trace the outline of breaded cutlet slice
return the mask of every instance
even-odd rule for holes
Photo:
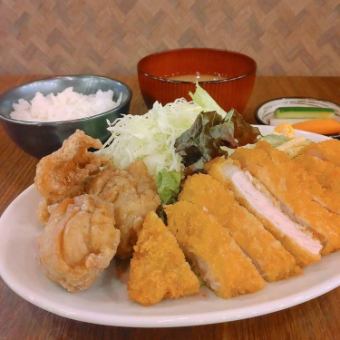
[[[134,252],[133,257],[130,263],[130,268],[128,284],[128,294],[131,299],[143,305],[150,305],[155,304],[166,298],[177,298],[198,293],[200,286],[199,280],[190,268],[189,264],[186,261],[184,255],[172,233],[167,228],[159,217],[153,212],[149,212],[146,217],[139,235],[137,243],[134,247]]]
[[[293,159],[297,165],[303,167],[304,170],[318,182],[319,186],[318,191],[313,190],[313,199],[330,211],[340,216],[340,166],[335,165],[335,164],[317,157],[312,156],[307,154],[302,154]]]
[[[203,174],[197,174],[187,178],[184,184],[182,191],[179,196],[179,200],[192,202],[205,208],[217,219],[220,224],[228,230],[236,242],[241,248],[252,260],[265,280],[270,281],[274,281],[286,278],[301,271],[294,258],[270,232],[266,230],[260,220],[238,203],[232,191],[211,176]]]
[[[240,168],[237,161],[220,159],[211,164],[209,169],[209,173],[233,190],[238,201],[257,216],[261,220],[263,224],[282,244],[295,258],[299,265],[304,266],[320,260],[320,253],[322,246],[319,240],[315,239],[310,231],[306,228],[298,224],[287,216],[281,209],[276,200],[246,171]]]
[[[337,166],[340,166],[340,140],[330,139],[322,142],[314,143],[313,143],[309,145],[302,150],[302,154],[313,156],[332,163]]]
[[[206,284],[219,296],[223,298],[228,298],[242,294],[250,293],[262,289],[265,283],[263,279],[249,258],[245,255],[226,229],[219,224],[215,218],[198,205],[184,201],[180,201],[173,205],[165,206],[168,222],[168,228],[175,236],[186,256],[192,265],[194,271],[198,273]]]
[[[258,142],[254,149],[238,148],[232,156],[232,159],[239,161],[242,168],[248,170],[279,202],[283,211],[292,219],[296,221],[301,225],[309,227],[313,232],[320,239],[324,247],[321,254],[327,254],[333,251],[340,249],[340,222],[339,215],[333,213],[316,201],[310,188],[302,179],[295,163],[284,153],[275,149],[266,142]]]
[[[326,209],[335,214],[340,215],[340,193],[333,190],[325,190],[325,189],[316,176],[315,173],[321,169],[315,171],[314,167],[312,171],[307,170],[302,162],[300,161],[301,157],[314,158],[316,162],[313,162],[313,165],[320,165],[320,163],[325,162],[322,159],[304,154],[294,158],[289,155],[281,150],[275,149],[267,143],[263,142],[258,144],[263,148],[267,145],[267,150],[275,150],[277,156],[276,158],[277,160],[279,155],[281,162],[287,163],[285,166],[290,168],[291,173],[295,176],[300,186],[305,188],[306,194],[310,194],[312,200],[318,203]],[[333,163],[327,162],[334,167],[338,167],[333,164]],[[312,145],[316,143],[312,143]],[[340,172],[340,166],[339,169]]]
[[[340,194],[340,167],[335,165],[328,161],[321,159],[317,157],[306,154],[302,154],[293,159],[299,164],[304,167],[304,169],[314,176],[315,176],[317,180],[324,189],[332,194]]]
[[[294,159],[296,166],[295,172],[299,174],[301,181],[305,182],[305,186],[308,186],[312,195],[314,200],[331,212],[340,215],[340,176],[340,142],[335,140],[317,143],[313,143],[306,147],[300,155]]]
[[[338,215],[335,219],[337,219],[340,226],[340,194],[336,192],[324,189],[323,187],[317,179],[315,175],[305,169],[303,165],[299,161],[290,159],[291,165],[291,170],[294,174],[298,181],[300,186],[305,189],[305,193],[310,195],[311,200],[316,202],[330,212],[330,213]]]

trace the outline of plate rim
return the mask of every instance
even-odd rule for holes
[[[0,256],[0,275],[3,280],[10,289],[19,296],[30,303],[42,309],[59,316],[79,321],[101,325],[113,326],[151,328],[176,327],[205,325],[240,320],[268,314],[292,307],[305,302],[322,295],[340,286],[340,272],[331,278],[321,282],[300,292],[261,303],[256,303],[256,308],[250,308],[247,306],[225,310],[214,311],[206,312],[156,316],[158,315],[140,315],[134,314],[129,316],[116,314],[111,315],[105,314],[100,314],[86,310],[79,313],[79,309],[72,307],[63,308],[62,304],[51,302],[37,292],[27,288],[24,284],[13,279],[13,275],[5,270],[5,261]],[[3,222],[11,212],[11,210],[15,203],[34,190],[34,185],[32,184],[21,192],[5,209],[0,218],[0,230],[6,227]],[[321,140],[329,139],[328,137],[312,133],[299,131],[299,133],[308,136],[313,135]],[[263,126],[254,125],[267,133],[274,128],[267,125]],[[140,307],[142,308],[153,308],[152,307]]]

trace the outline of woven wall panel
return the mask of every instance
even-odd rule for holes
[[[115,75],[132,74],[136,72],[136,63],[142,57],[152,52],[179,47],[196,47],[200,46],[229,49],[245,53],[255,58],[258,63],[259,74],[272,75],[282,74],[295,75],[340,75],[340,3],[336,0],[260,0],[256,1],[236,0],[223,1],[193,0],[115,0],[72,1],[62,0],[0,0],[0,74],[38,73],[45,74],[95,73]]]

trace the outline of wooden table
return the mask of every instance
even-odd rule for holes
[[[255,339],[331,339],[340,338],[340,287],[323,296],[295,307],[268,315],[251,319],[214,325],[171,329],[146,329],[107,327],[88,324],[65,319],[44,311],[23,300],[15,294],[0,279],[0,339],[122,339],[143,339],[147,340],[158,339]],[[320,98],[331,101],[339,102],[340,77],[329,78],[303,77],[259,77],[245,114],[250,121],[254,121],[254,110],[260,103],[273,98],[287,96],[302,96]],[[37,160],[21,151],[7,136],[1,127],[0,129],[0,213],[2,213],[8,204],[24,189],[32,183]],[[136,79],[129,78],[121,80],[128,82],[134,92],[131,112],[144,113],[145,107],[139,93]],[[0,92],[19,84],[37,77],[27,76],[1,76],[0,81]]]

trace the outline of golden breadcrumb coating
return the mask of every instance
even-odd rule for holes
[[[340,195],[336,192],[325,190],[318,180],[316,176],[312,173],[306,170],[302,164],[298,161],[290,160],[291,164],[291,171],[294,171],[294,174],[299,181],[301,187],[305,188],[310,196],[312,200],[318,203],[323,207],[328,210],[332,213],[338,215],[337,218],[340,225]]]
[[[130,265],[130,269],[128,285],[128,292],[131,299],[143,305],[150,305],[155,304],[166,298],[170,298],[175,299],[181,297],[198,293],[200,285],[199,280],[191,270],[189,265],[186,261],[184,255],[175,238],[172,234],[154,212],[149,212],[146,217],[138,237],[138,241],[134,248],[134,253]]]
[[[327,254],[340,248],[340,222],[339,215],[333,213],[323,206],[316,200],[316,196],[320,193],[314,191],[316,181],[311,181],[306,171],[293,160],[292,160],[284,153],[275,149],[269,144],[265,142],[258,142],[254,149],[238,148],[232,156],[232,158],[240,162],[241,166],[246,169],[261,182],[272,195],[280,202],[286,213],[303,225],[310,227],[313,231],[320,239],[324,246],[321,254]]]
[[[59,202],[65,198],[83,194],[84,190],[85,184],[89,176],[97,172],[102,164],[107,161],[103,158],[98,156],[88,151],[89,147],[99,149],[102,145],[100,141],[91,137],[86,135],[83,131],[78,130],[64,141],[62,147],[56,151],[42,158],[36,166],[35,184],[37,189],[46,201],[47,205]]]
[[[232,189],[237,199],[244,207],[250,211],[262,222],[264,227],[277,239],[280,240],[281,244],[294,256],[298,265],[303,266],[319,261],[321,258],[319,252],[311,251],[305,247],[301,247],[296,241],[295,239],[282,232],[272,221],[267,218],[262,210],[258,210],[253,207],[254,202],[250,201],[248,196],[245,196],[236,185],[229,180],[228,176],[225,175],[225,171],[231,166],[235,166],[239,167],[239,162],[229,159],[218,162],[211,166],[211,171],[214,175],[218,174],[219,181],[229,188]],[[251,182],[255,183],[255,189],[263,193],[271,203],[274,209],[278,209],[282,212],[278,203],[274,197],[257,181],[252,177]],[[314,238],[306,227],[296,224],[295,227],[299,230],[306,234],[307,239]],[[321,247],[319,240],[315,239],[315,245]],[[270,205],[268,207],[262,209],[270,209]],[[250,176],[248,173],[246,177],[247,177]]]
[[[84,290],[90,287],[98,276],[109,264],[115,253],[118,246],[120,233],[114,226],[114,214],[112,204],[105,202],[95,196],[85,195],[72,198],[67,198],[60,203],[53,206],[51,210],[51,215],[45,228],[39,238],[39,255],[40,261],[50,279],[58,283],[70,292]]]
[[[302,154],[313,156],[332,163],[337,166],[340,166],[340,141],[334,139],[330,139],[325,141],[308,145],[307,147],[302,150]]]
[[[312,197],[310,198],[334,214],[340,215],[340,192],[334,189],[339,185],[339,181],[334,180],[334,176],[337,179],[340,173],[340,168],[332,163],[310,155],[303,154],[293,160],[289,160],[292,164],[292,170],[299,179],[300,185],[305,187]],[[321,179],[323,176],[319,173],[324,171],[327,166],[323,163],[329,164],[328,171],[322,175],[327,176],[331,177]],[[323,145],[323,150],[327,150],[327,147],[330,148],[329,144]],[[340,216],[334,217],[340,225]],[[331,184],[330,183],[335,182],[335,186],[330,189]],[[309,169],[305,169],[306,163],[309,163]],[[325,183],[328,182],[328,190],[325,189]],[[340,159],[340,152],[339,157]]]
[[[277,239],[280,240],[281,244],[295,257],[297,264],[303,267],[312,263],[319,261],[321,260],[320,252],[322,246],[318,239],[313,237],[313,235],[309,229],[291,220],[298,233],[303,233],[294,237],[299,237],[303,236],[309,244],[311,240],[313,244],[313,250],[308,249],[306,246],[301,246],[297,240],[281,230],[272,220],[266,217],[271,205],[277,212],[285,215],[282,211],[278,202],[258,181],[250,177],[249,172],[245,176],[254,184],[255,190],[261,193],[261,195],[268,199],[269,206],[263,206],[262,209],[256,209],[253,205],[257,203],[249,200],[249,196],[245,196],[236,183],[230,181],[228,177],[224,177],[223,172],[231,166],[240,168],[238,162],[234,160],[228,159],[214,168],[214,173],[219,172],[222,176],[218,176],[220,181],[232,189],[238,201],[246,208],[250,211],[262,222],[264,227]]]
[[[295,176],[299,177],[302,186],[307,187],[309,192],[312,196],[312,200],[317,202],[331,212],[340,215],[340,195],[337,191],[331,190],[326,190],[322,183],[319,179],[323,177],[322,174],[320,177],[320,172],[325,169],[325,165],[322,165],[322,163],[327,163],[334,168],[338,168],[340,172],[340,167],[338,167],[332,163],[321,159],[317,157],[312,156],[303,153],[298,157],[294,158],[295,162],[291,160],[292,166],[292,171],[294,171]],[[335,172],[328,171],[325,175],[339,175]],[[309,164],[309,169],[305,169],[306,163]],[[323,180],[323,182],[327,182],[328,178]],[[322,148],[327,150],[327,145]],[[311,143],[311,145],[317,144],[319,143]],[[300,161],[305,158],[304,162]],[[288,157],[292,158],[289,154]],[[287,156],[285,161],[288,159]],[[319,176],[316,175],[319,173]]]
[[[87,185],[87,193],[96,195],[106,201],[113,203],[115,211],[116,226],[121,232],[121,240],[117,252],[117,256],[121,258],[127,258],[132,255],[133,247],[136,244],[138,233],[148,212],[155,211],[160,203],[159,197],[156,191],[156,185],[154,180],[148,173],[144,162],[139,160],[131,164],[126,170],[114,169],[112,166],[105,169],[91,179]]]
[[[313,194],[314,199],[323,206],[327,209],[336,214],[340,215],[340,167],[335,165],[328,161],[323,160],[317,157],[311,156],[306,154],[302,154],[297,157],[294,160],[298,165],[304,168],[305,172],[309,174],[308,177],[314,178],[318,183],[318,185],[310,185],[311,188],[314,187]]]
[[[294,257],[284,248],[280,242],[275,239],[271,233],[267,231],[259,220],[245,208],[238,203],[232,191],[209,175],[198,174],[187,178],[180,194],[179,199],[191,202],[199,205],[207,209],[218,221],[223,226],[229,231],[231,235],[244,252],[250,257],[264,278],[268,281],[273,281],[283,279],[301,271],[296,262]]]
[[[340,194],[340,167],[339,167],[328,161],[323,160],[317,157],[311,156],[306,154],[302,154],[297,157],[294,160],[298,162],[306,170],[311,174],[315,176],[320,184],[323,188],[332,192]]]
[[[208,286],[220,297],[227,298],[242,294],[254,292],[263,288],[265,283],[263,279],[251,261],[242,251],[225,228],[220,225],[215,218],[198,205],[185,201],[181,201],[173,205],[166,206],[165,208],[168,220],[168,226],[170,230],[175,236],[186,256],[190,261],[194,269],[201,277]]]

